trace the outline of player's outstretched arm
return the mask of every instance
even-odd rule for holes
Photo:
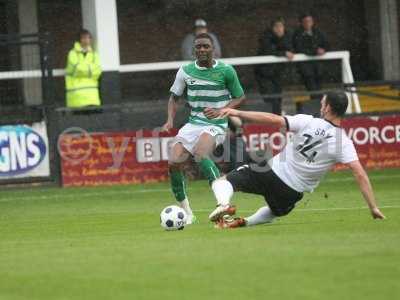
[[[374,219],[385,219],[385,217],[378,207],[375,198],[370,181],[367,174],[359,161],[354,161],[347,164],[351,169],[366,202],[370,210],[371,214]]]
[[[245,101],[245,97],[244,95],[242,96],[241,97],[232,99],[225,108],[231,108],[235,109],[240,107]]]
[[[168,103],[168,111],[167,120],[165,124],[163,125],[162,130],[163,131],[168,131],[173,128],[174,119],[176,115],[176,112],[178,107],[178,103],[179,97],[172,93],[171,94]]]
[[[212,119],[221,117],[224,109],[229,109],[227,108],[235,109],[241,106],[245,101],[245,97],[244,95],[240,97],[233,99],[229,102],[229,104],[222,108],[221,109],[207,108],[204,110],[204,114],[205,114],[207,118]]]
[[[218,117],[225,117],[232,116],[247,120],[253,122],[266,124],[271,126],[275,126],[281,128],[286,127],[286,123],[284,117],[275,114],[263,112],[243,111],[230,108],[223,108],[218,111]],[[212,118],[216,117],[214,115],[215,111],[211,109],[206,109],[204,113],[207,117]]]

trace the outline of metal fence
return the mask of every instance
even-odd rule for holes
[[[0,35],[0,108],[11,107],[16,108],[25,106],[34,106],[50,104],[52,100],[52,71],[50,59],[50,38],[48,34],[33,34],[11,35]]]

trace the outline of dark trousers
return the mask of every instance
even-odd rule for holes
[[[282,79],[288,76],[288,71],[287,67],[283,64],[272,64],[268,65],[258,66],[255,71],[256,77],[257,83],[258,81],[259,90],[262,95],[275,94],[282,94]],[[264,102],[270,104],[272,113],[280,115],[281,114],[282,98],[280,97],[264,97]]]
[[[303,83],[308,91],[313,91],[313,92],[321,90],[321,83],[323,74],[321,66],[321,63],[313,61],[309,62],[298,63],[297,69],[299,73]],[[298,106],[297,109],[299,113],[303,113],[315,115],[319,115],[320,102],[322,95],[318,93],[311,95],[311,100],[305,103]]]

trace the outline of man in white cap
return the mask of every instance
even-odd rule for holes
[[[196,36],[203,33],[207,33],[212,38],[214,47],[213,58],[217,59],[221,57],[221,47],[218,39],[215,34],[208,32],[207,24],[204,19],[196,19],[194,26],[194,32],[186,35],[182,43],[181,49],[182,55],[182,60],[195,60],[194,47],[194,41]]]

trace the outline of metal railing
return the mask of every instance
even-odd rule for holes
[[[257,56],[228,58],[222,58],[221,61],[235,66],[246,65],[281,63],[303,62],[310,61],[320,61],[341,60],[342,77],[342,82],[345,84],[354,84],[354,79],[350,64],[350,55],[349,51],[336,51],[334,52],[328,52],[321,56],[307,56],[303,54],[295,54],[293,59],[289,61],[286,57],[268,56]],[[120,65],[118,71],[122,73],[160,71],[177,69],[181,66],[190,62],[191,61],[171,61],[167,62],[157,62]],[[32,70],[28,72],[22,71],[0,72],[0,80],[5,79],[25,78],[28,76],[34,78],[43,76],[41,70]],[[347,113],[355,112],[360,114],[361,108],[358,96],[355,87],[351,87],[348,93],[349,104]],[[53,76],[64,76],[66,72],[62,69],[55,69],[53,72]]]

